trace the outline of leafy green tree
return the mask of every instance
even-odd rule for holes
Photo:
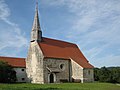
[[[120,67],[103,67],[101,68],[95,68],[94,71],[94,77],[95,81],[105,82],[116,83],[120,83]]]
[[[11,65],[10,65],[6,62],[0,61],[0,83],[12,83],[16,81],[16,73]]]
[[[98,68],[94,68],[94,79],[95,81],[99,81],[100,71],[100,69]]]
[[[109,67],[111,68],[107,68],[111,71],[111,78],[110,82],[115,83],[120,83],[120,67]]]
[[[109,71],[106,67],[102,67],[100,71],[100,72],[99,80],[102,82],[109,82],[111,78],[111,74],[110,69]]]

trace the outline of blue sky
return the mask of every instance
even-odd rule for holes
[[[96,67],[109,66],[120,66],[120,0],[38,0],[39,2],[39,14],[41,26],[43,32],[43,36],[66,41],[76,43],[79,47],[80,49],[86,57],[90,62],[92,64]],[[28,49],[30,38],[30,34],[32,26],[35,10],[35,0],[0,0],[0,51],[0,55],[3,56],[22,57],[26,57]]]

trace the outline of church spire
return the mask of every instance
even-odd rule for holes
[[[31,35],[31,42],[36,41],[41,41],[42,39],[42,32],[40,26],[39,18],[38,9],[38,1],[36,0],[36,7],[34,19],[32,30]]]

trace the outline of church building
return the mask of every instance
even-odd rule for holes
[[[87,82],[92,82],[94,81],[93,68],[94,68],[85,57],[80,50],[76,44],[64,41],[53,39],[45,37],[42,36],[42,31],[40,25],[38,11],[38,2],[36,5],[36,8],[34,20],[31,33],[31,38],[29,47],[28,54],[26,58],[20,58],[4,57],[0,57],[0,60],[6,61],[7,62],[14,67],[17,77],[17,82],[25,82],[42,84],[47,83],[55,83],[74,82],[82,82],[80,83]]]

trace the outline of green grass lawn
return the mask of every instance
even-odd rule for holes
[[[56,84],[42,84],[44,85],[38,84],[27,84],[23,83],[25,84],[0,84],[0,90],[120,90],[120,87],[118,83],[118,85],[114,84],[106,83],[82,83],[84,84],[80,83],[70,83]]]

